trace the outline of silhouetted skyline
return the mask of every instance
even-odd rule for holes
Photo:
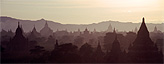
[[[77,30],[79,31],[75,32],[69,32],[66,30],[53,32],[49,26],[47,22],[45,24],[43,28],[40,32],[36,31],[37,30],[34,25],[30,33],[25,33],[20,22],[17,23],[17,28],[15,32],[2,30],[1,33],[1,44],[0,46],[2,50],[1,49],[2,59],[2,63],[163,63],[163,57],[164,53],[163,44],[164,38],[163,40],[164,33],[158,31],[156,27],[154,28],[154,32],[149,32],[147,28],[147,26],[145,22],[145,18],[143,16],[142,21],[139,30],[132,32],[133,31],[121,33],[115,28],[114,27],[113,32],[109,31],[110,32],[97,32],[95,26],[95,30],[91,33],[86,27],[84,31]]]
[[[1,63],[30,63],[28,64],[35,63],[131,63],[149,63],[160,64],[164,63],[164,13],[164,0],[1,0],[0,3],[1,8],[0,13],[0,41],[1,41],[0,45]]]

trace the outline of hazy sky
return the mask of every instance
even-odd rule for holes
[[[164,0],[1,0],[0,5],[1,3],[1,16],[7,16],[16,18],[20,19],[31,20],[37,20],[42,18],[65,24],[84,24],[97,23],[103,21],[111,20],[125,22],[141,22],[141,18],[144,16],[146,18],[146,22],[149,23],[163,23],[164,21]]]

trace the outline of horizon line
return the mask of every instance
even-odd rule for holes
[[[88,23],[84,24],[86,23],[82,24],[76,24],[76,23],[72,25],[84,25],[97,24],[104,22],[109,22],[110,21],[115,22],[128,23],[142,23],[142,21],[140,22],[130,22],[126,21],[122,22],[124,21],[112,20],[103,20],[98,22],[92,23]],[[35,19],[36,20],[32,19],[28,20],[30,19],[25,19],[19,18],[8,16],[0,16],[1,17],[7,17],[19,20],[25,20],[34,21],[38,21]],[[164,24],[164,22],[160,23],[154,23],[146,22],[144,23],[155,24]],[[41,19],[37,19],[39,20],[43,19],[47,21],[49,21],[56,22],[53,20],[48,20],[43,18],[39,18]],[[68,24],[73,24],[71,23],[67,23],[55,22],[58,23],[67,25]],[[143,17],[142,16],[142,18],[143,18]],[[0,18],[0,20],[1,20],[1,19]]]

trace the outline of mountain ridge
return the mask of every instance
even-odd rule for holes
[[[96,23],[88,24],[64,24],[56,22],[50,20],[46,20],[42,18],[43,19],[35,20],[24,20],[11,17],[5,16],[0,16],[0,20],[2,29],[7,30],[12,29],[10,30],[15,31],[17,24],[18,21],[22,24],[23,28],[25,31],[26,32],[27,32],[31,31],[35,24],[37,31],[39,31],[43,28],[46,21],[48,22],[49,26],[54,32],[58,29],[59,30],[77,31],[79,28],[82,32],[85,28],[87,28],[91,31],[93,31],[95,29],[98,31],[103,31],[107,30],[107,29],[109,25],[110,24],[111,24],[113,28],[114,28],[114,27],[120,31],[131,31],[135,29],[135,27],[139,28],[141,22],[137,23],[129,22],[123,22],[108,20],[110,21],[104,21]],[[157,24],[151,23],[145,23],[147,24],[150,31],[153,31],[154,27],[157,26],[157,28],[163,32],[164,31],[163,26],[164,28],[164,23]],[[11,22],[12,21],[14,22]],[[129,27],[130,26],[132,27]]]

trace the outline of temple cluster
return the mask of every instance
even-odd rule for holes
[[[108,30],[104,32],[97,32],[95,28],[93,32],[91,32],[86,28],[84,32],[82,33],[79,28],[78,31],[68,33],[67,30],[60,31],[58,30],[55,32],[48,27],[48,23],[46,22],[44,27],[40,30],[40,33],[36,30],[35,25],[32,31],[28,33],[23,32],[23,28],[18,21],[18,26],[14,34],[10,29],[8,32],[4,30],[1,31],[2,36],[1,49],[1,61],[4,63],[163,63],[163,33],[160,33],[160,30],[159,32],[155,26],[154,32],[149,33],[149,32],[145,23],[145,19],[143,17],[141,25],[139,29],[135,28],[135,31],[127,32],[119,32],[114,28],[113,30],[111,25],[109,25]]]

